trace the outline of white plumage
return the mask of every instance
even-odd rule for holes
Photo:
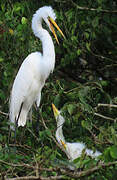
[[[24,126],[26,123],[28,112],[30,111],[31,107],[36,100],[37,107],[39,107],[40,103],[41,95],[41,91],[44,85],[46,80],[51,72],[53,72],[53,71],[55,64],[55,54],[54,45],[50,35],[49,34],[47,30],[43,29],[42,24],[43,19],[47,25],[54,35],[58,43],[58,40],[54,30],[53,25],[58,29],[60,33],[64,36],[62,32],[55,22],[56,17],[54,12],[52,8],[49,6],[45,6],[36,11],[37,12],[33,15],[32,22],[32,29],[36,37],[37,36],[42,42],[43,54],[42,54],[38,52],[31,53],[23,62],[20,68],[14,81],[11,93],[10,104],[10,121],[15,124],[18,119],[17,125],[20,126]],[[14,129],[14,128],[11,124],[11,128]]]
[[[82,151],[85,150],[85,152],[87,155],[93,157],[91,158],[95,158],[99,156],[100,155],[102,154],[98,151],[97,150],[94,152],[91,150],[87,148],[86,147],[84,143],[80,142],[76,142],[72,143],[66,142],[64,137],[63,134],[62,128],[65,121],[65,119],[64,119],[62,115],[61,117],[60,111],[56,108],[54,104],[52,104],[53,109],[55,118],[56,118],[57,123],[56,138],[59,144],[64,147],[65,152],[69,160],[73,161],[75,159],[81,156],[82,155]]]

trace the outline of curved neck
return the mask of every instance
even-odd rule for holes
[[[61,139],[65,144],[65,139],[63,135],[63,131],[62,128],[65,121],[63,117],[60,115],[59,115],[57,119],[57,124],[56,137],[57,141],[61,144]]]
[[[47,57],[51,58],[55,58],[55,52],[54,45],[52,39],[47,30],[44,29],[40,26],[39,30],[37,34],[37,38],[38,36],[42,42],[43,53],[43,57],[49,58]]]
[[[43,29],[42,24],[42,17],[39,17],[41,16],[37,13],[33,16],[32,23],[32,29],[36,37],[38,37],[42,42],[43,56],[42,56],[45,62],[45,59],[47,63],[48,62],[50,70],[51,71],[53,71],[55,63],[55,52],[54,45],[52,39],[47,30]]]
[[[60,145],[61,143],[61,141],[65,143],[65,139],[63,135],[62,128],[63,127],[58,127],[56,131],[56,138]]]

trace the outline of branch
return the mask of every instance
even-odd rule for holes
[[[37,153],[37,151],[33,149],[31,149],[33,148],[27,145],[17,144],[9,144],[10,147],[17,147],[25,149],[25,150]]]
[[[41,180],[39,179],[44,180],[49,180],[58,179],[62,179],[63,178],[62,174],[61,176],[51,176],[47,177],[37,176],[27,176],[23,177],[9,178],[3,178],[6,180]],[[34,166],[32,166],[28,164],[23,163],[21,164],[16,164],[5,162],[7,161],[0,160],[1,165],[2,164],[5,164],[12,167],[25,167],[30,169],[34,169],[35,171],[36,167]],[[54,168],[49,168],[51,169],[45,168],[39,168],[38,166],[38,172],[41,171],[45,171],[52,172],[57,170]],[[40,173],[36,174],[37,175]]]
[[[40,178],[35,176],[25,176],[27,177],[22,177],[10,178],[5,178],[5,180],[40,180]]]
[[[102,162],[98,164],[98,165],[93,168],[91,168],[87,170],[81,171],[79,172],[75,170],[76,171],[68,171],[67,169],[59,168],[59,171],[64,175],[66,175],[73,178],[77,178],[89,175],[96,171],[100,170],[102,168],[108,167],[114,165],[116,165],[117,163],[117,161],[113,161],[115,162],[103,163]],[[5,178],[5,180],[41,180],[39,179],[44,180],[58,179],[62,179],[64,177],[61,175],[59,176],[52,176],[46,177],[38,176],[40,177],[32,176],[19,177],[13,178]],[[35,166],[31,166],[28,164],[16,164],[8,163],[4,161],[0,160],[1,163],[9,165],[13,167],[24,167],[33,168],[34,170]],[[57,169],[52,168],[48,169],[50,168],[46,169],[48,168],[40,168],[37,170],[42,171],[48,171],[53,172],[53,171],[57,172]]]
[[[104,164],[101,163],[97,166],[93,167],[95,168],[90,168],[90,169],[79,172],[74,171],[70,172],[67,171],[63,169],[60,169],[60,171],[64,174],[73,178],[77,178],[89,175],[96,171],[100,170],[100,169],[114,165],[116,165],[117,163],[117,161],[113,161],[115,162],[103,163]]]
[[[39,142],[39,138],[32,132],[30,128],[27,128],[27,129],[33,136],[37,141],[38,142]]]
[[[116,9],[115,11],[113,11],[102,9],[97,9],[99,8],[96,9],[94,8],[82,7],[78,5],[74,2],[71,0],[68,1],[71,3],[72,3],[72,5],[78,9],[83,10],[96,11],[108,13],[117,13]]]
[[[5,162],[7,161],[0,160],[0,163],[5,164],[9,166],[16,167],[25,167],[33,169],[35,169],[35,166],[32,166],[28,164],[23,163],[21,164],[16,164]]]
[[[17,164],[9,163],[5,161],[1,160],[0,161],[1,164],[5,164],[12,167],[25,167],[31,169],[35,169],[35,166],[34,166],[27,164],[24,163],[20,164],[19,163]],[[45,168],[39,167],[38,169],[41,171],[46,171],[51,172],[56,171],[56,168]]]
[[[94,113],[94,115],[102,118],[105,119],[113,121],[115,121],[117,120],[110,117],[105,116],[98,113]]]
[[[113,104],[102,104],[100,103],[99,102],[98,107],[102,107],[101,106],[112,108],[110,107],[114,108],[117,108],[117,105]]]
[[[5,180],[56,180],[54,179],[58,180],[56,179],[62,179],[63,178],[62,174],[61,176],[52,176],[46,177],[38,176],[40,177],[32,176],[19,177],[13,178],[5,178]]]
[[[0,111],[0,115],[1,114],[5,116],[8,116],[8,113],[7,113]]]

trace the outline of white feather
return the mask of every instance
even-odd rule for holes
[[[66,142],[66,141],[63,135],[63,131],[62,128],[65,121],[65,118],[64,120],[63,115],[62,117],[59,110],[58,112],[58,116],[56,116],[57,126],[56,134],[56,138],[58,142],[62,147],[64,142],[65,147],[66,145],[65,151],[68,158],[69,159],[72,161],[77,158],[81,156],[82,155],[82,151],[85,150],[85,152],[87,155],[93,157],[91,158],[95,158],[99,156],[100,155],[102,154],[100,152],[96,150],[96,152],[94,152],[91,150],[85,147],[87,146],[84,143],[80,142],[73,142],[75,143]]]
[[[44,85],[46,80],[51,72],[53,71],[55,64],[55,54],[54,45],[50,35],[49,34],[41,25],[43,19],[47,24],[49,27],[48,16],[54,19],[56,18],[55,14],[53,10],[50,6],[45,6],[36,11],[37,12],[33,15],[32,22],[32,28],[35,35],[36,36],[42,41],[43,54],[42,54],[38,52],[32,53],[25,59],[20,68],[14,81],[11,94],[10,103],[10,121],[15,124],[16,121],[18,117],[19,116],[18,122],[18,126],[23,126],[26,124],[27,116],[34,102],[36,101],[38,107],[40,105],[41,93],[41,91]],[[20,115],[20,117],[19,114],[21,106],[22,102],[23,104]],[[12,125],[11,127],[13,129],[14,129]]]

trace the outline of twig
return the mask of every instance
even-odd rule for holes
[[[103,144],[101,142],[96,136],[89,128],[88,130],[91,134],[95,142],[95,144]]]
[[[0,163],[5,164],[9,166],[16,167],[25,167],[33,169],[35,169],[35,166],[32,166],[28,164],[23,163],[21,164],[16,164],[5,162],[7,161],[0,160]]]
[[[40,180],[39,176],[38,178],[35,176],[25,176],[27,177],[22,177],[10,178],[5,178],[5,180]]]
[[[102,104],[100,103],[99,102],[98,107],[102,107],[101,106],[112,108],[110,107],[114,108],[117,108],[117,105],[113,104]]]
[[[1,114],[5,116],[8,116],[8,113],[7,113],[0,111],[0,115]]]
[[[32,147],[28,146],[29,145],[16,144],[9,144],[9,147],[17,147],[22,148],[28,151],[35,152],[37,153],[37,151],[33,149],[32,151]]]
[[[77,4],[71,0],[68,1],[74,5],[72,6],[74,6],[78,9],[83,10],[96,11],[108,13],[117,13],[117,11],[116,10],[112,11],[103,9],[97,9],[99,8],[96,9],[94,8],[82,7]]]
[[[39,138],[28,128],[26,129],[33,135],[35,139],[39,142]]]
[[[94,56],[99,58],[102,59],[106,59],[110,61],[112,61],[112,59],[108,57],[102,56],[104,55],[95,54],[92,50],[91,52],[93,56],[94,54]],[[86,51],[85,50],[85,52],[86,52]]]
[[[38,163],[35,157],[34,158],[36,166],[35,167],[35,171],[36,177],[39,177],[39,168]]]
[[[105,116],[98,113],[94,113],[94,115],[102,118],[105,119],[113,121],[115,121],[117,120],[110,117]]]

